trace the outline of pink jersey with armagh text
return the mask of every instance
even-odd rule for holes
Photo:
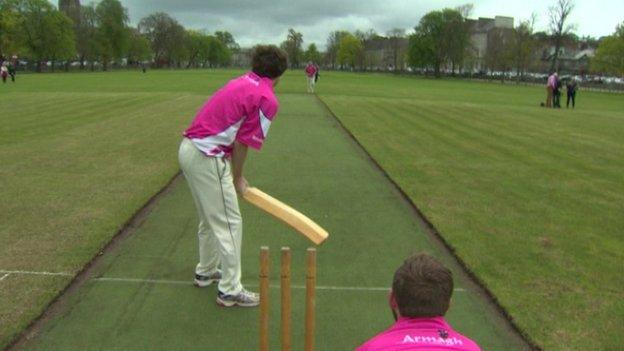
[[[258,150],[262,147],[270,126],[278,111],[279,104],[273,90],[273,83],[271,79],[257,76],[253,71],[232,80],[214,94],[205,104],[198,113],[188,129],[184,132],[184,136],[190,139],[196,147],[208,156],[219,157],[229,157],[232,152],[234,140]]]
[[[429,318],[408,318],[402,317],[388,329],[368,341],[355,350],[358,351],[396,351],[419,350],[442,351],[446,350],[461,351],[480,351],[479,346],[475,342],[456,332],[447,324],[443,317]]]

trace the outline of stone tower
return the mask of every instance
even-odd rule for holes
[[[80,0],[59,0],[58,6],[60,11],[67,15],[73,22],[76,27],[80,22],[80,10],[81,6],[80,4]]]

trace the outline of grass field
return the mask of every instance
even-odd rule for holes
[[[615,94],[580,93],[576,110],[546,110],[537,106],[544,98],[544,89],[453,81],[439,82],[382,76],[338,75],[327,80],[320,95],[338,117],[391,176],[408,194],[456,250],[458,254],[491,290],[520,326],[539,344],[549,350],[589,349],[616,350],[624,343],[622,332],[624,324],[624,262],[622,229],[624,222],[624,96]]]
[[[332,239],[319,249],[317,322],[318,326],[317,341],[319,350],[349,350],[390,323],[391,318],[385,301],[391,273],[410,252],[423,249],[440,254],[421,231],[410,208],[339,129],[336,122],[311,95],[283,93],[280,120],[273,125],[270,138],[263,153],[252,155],[248,168],[249,180],[266,191],[289,202],[318,220],[332,233]],[[192,200],[184,182],[180,182],[159,204],[134,235],[107,256],[85,287],[72,295],[67,308],[46,325],[39,335],[26,345],[26,349],[75,350],[92,348],[122,350],[137,345],[141,349],[201,349],[238,350],[256,349],[258,309],[223,310],[214,304],[216,288],[196,289],[190,283],[196,255],[195,225],[196,221]],[[305,248],[310,244],[273,219],[243,203],[246,230],[243,248],[243,275],[245,284],[251,287],[257,286],[259,246],[268,244],[273,250],[273,286],[278,284],[278,249],[286,244],[293,249],[293,286],[304,285],[303,265]],[[478,296],[464,290],[456,292],[456,303],[450,318],[457,327],[479,339],[491,349],[504,349],[511,341],[503,328],[492,320]],[[294,293],[294,341],[298,350],[302,346],[303,318],[303,289],[295,288]],[[273,289],[272,318],[272,346],[278,348],[279,290]],[[370,260],[377,247],[383,247],[388,254]],[[384,218],[374,217],[381,207]],[[459,280],[458,289],[465,286]]]
[[[27,75],[20,76],[17,85],[3,85],[0,100],[0,192],[0,269],[7,271],[24,271],[77,272],[96,254],[129,217],[178,171],[175,154],[166,151],[175,148],[179,140],[179,131],[204,97],[185,93],[154,92],[144,89],[123,92],[120,86],[107,88],[102,82],[110,79],[105,75]],[[12,275],[0,282],[0,347],[42,310],[57,293],[72,279],[66,276]],[[115,79],[124,75],[109,75]]]
[[[621,235],[624,181],[623,103],[622,95],[580,93],[577,111],[547,111],[537,107],[543,91],[537,88],[367,75],[326,73],[320,82],[319,96],[432,221],[471,269],[478,275],[531,338],[547,349],[616,349],[622,342],[621,327],[624,323]],[[226,71],[93,74],[29,75],[0,91],[0,193],[0,271],[66,272],[71,275],[0,274],[0,348],[30,321],[103,246],[123,223],[177,172],[176,153],[181,131],[208,94],[238,72]],[[312,96],[305,96],[303,77],[290,73],[277,90],[284,107],[265,150],[250,160],[251,181],[321,219],[334,236],[320,252],[319,285],[368,287],[388,286],[392,271],[409,251],[424,249],[441,254],[422,233],[409,207],[348,139]],[[145,283],[116,285],[104,279],[94,279],[70,299],[72,307],[52,321],[28,347],[37,349],[82,349],[94,347],[119,350],[138,343],[147,349],[176,347],[169,343],[204,333],[207,341],[222,334],[205,332],[208,326],[230,318],[235,322],[244,319],[249,333],[224,333],[220,339],[226,349],[255,344],[255,311],[226,314],[213,306],[214,291],[199,291],[173,282],[186,281],[194,263],[194,212],[184,183],[166,197],[136,234],[106,258],[98,276],[167,280],[168,284]],[[319,349],[348,349],[389,324],[383,293],[351,294],[319,292]],[[459,330],[477,339],[485,349],[516,349],[510,338],[476,295],[458,291],[451,319]],[[257,274],[257,247],[268,242],[275,252],[285,242],[303,254],[305,243],[288,233],[279,225],[246,207],[245,278],[252,285]],[[360,312],[359,325],[352,322],[351,312]],[[267,176],[277,169],[284,173],[282,178]],[[384,248],[371,260],[371,249]],[[70,338],[79,329],[83,338]],[[94,310],[102,314],[93,324]]]

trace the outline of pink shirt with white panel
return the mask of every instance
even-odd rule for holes
[[[237,141],[257,150],[260,150],[268,133],[269,128],[278,111],[279,104],[273,90],[273,82],[270,78],[261,77],[252,72],[250,72],[232,80],[214,94],[199,111],[189,127],[184,133],[185,137],[191,140],[195,146],[207,156],[216,157],[229,157],[233,149],[233,143]]]
[[[402,317],[389,328],[371,339],[356,349],[356,351],[397,351],[418,350],[441,351],[480,351],[479,346],[475,342],[453,330],[446,322],[443,317],[427,318],[410,318]]]
[[[314,77],[316,74],[318,70],[316,66],[312,64],[308,64],[305,69],[306,75],[310,78]]]

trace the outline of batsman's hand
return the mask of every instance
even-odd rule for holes
[[[236,190],[239,195],[243,195],[246,192],[249,185],[246,179],[242,176],[234,179],[234,185]]]

